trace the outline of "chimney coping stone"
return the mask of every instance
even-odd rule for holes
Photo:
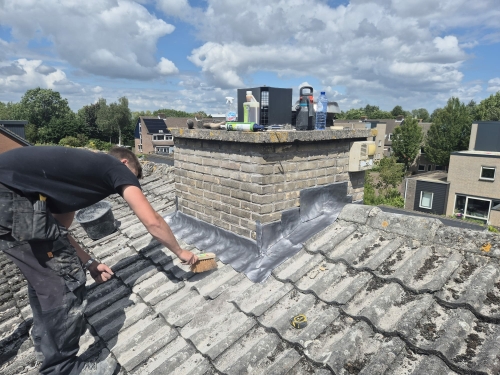
[[[223,130],[198,129],[170,129],[174,138],[184,138],[206,140],[234,142],[247,143],[290,143],[296,141],[301,141],[306,142],[339,139],[343,139],[366,138],[371,136],[370,129],[325,130],[319,131],[318,130],[306,131],[286,130],[255,132],[227,131]]]

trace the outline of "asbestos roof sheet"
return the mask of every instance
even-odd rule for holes
[[[346,205],[336,222],[309,239],[298,253],[274,269],[271,276],[264,283],[254,283],[230,265],[219,262],[216,270],[194,275],[167,249],[152,238],[119,196],[109,198],[116,219],[120,221],[120,231],[98,241],[91,241],[77,223],[72,228],[73,235],[92,255],[113,268],[116,275],[111,281],[98,285],[88,278],[88,307],[86,313],[89,328],[81,340],[81,353],[88,358],[97,356],[119,363],[122,374],[235,374],[316,374],[390,374],[394,375],[425,374],[500,374],[500,237],[494,234],[448,227],[435,219],[383,212],[375,206]],[[33,349],[28,333],[31,315],[26,295],[26,283],[13,264],[0,254],[0,373],[5,374],[36,373]],[[175,209],[172,169],[152,174],[143,181],[144,192],[155,208],[164,216]],[[294,328],[290,321],[297,314],[305,314],[308,324],[303,330]],[[194,251],[199,251],[181,240],[181,245]]]

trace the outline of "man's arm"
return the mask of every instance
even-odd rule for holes
[[[123,197],[129,205],[138,218],[143,223],[150,234],[161,243],[169,249],[179,258],[183,261],[193,265],[198,259],[196,255],[191,252],[181,248],[170,228],[161,215],[158,214],[152,207],[147,199],[138,187],[131,185],[125,185],[123,188]]]
[[[108,280],[112,277],[113,273],[111,269],[106,265],[102,263],[97,262],[93,262],[88,268],[88,269],[95,281],[99,283],[104,282]],[[68,234],[68,238],[71,244],[75,249],[78,257],[83,264],[86,264],[89,259],[91,259],[90,255],[80,247],[80,245],[76,242],[72,236]],[[76,212],[68,212],[70,213],[58,214],[52,214],[55,219],[65,227],[69,229],[73,221]]]

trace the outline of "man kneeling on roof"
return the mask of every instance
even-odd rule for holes
[[[0,155],[0,248],[18,267],[28,281],[28,291],[34,324],[32,334],[37,358],[43,361],[39,370],[41,374],[113,374],[114,367],[105,362],[88,364],[78,358],[79,340],[85,329],[84,313],[86,305],[86,269],[98,284],[110,279],[114,273],[108,266],[91,258],[68,233],[76,211],[89,206],[115,193],[120,194],[147,229],[151,235],[183,261],[193,265],[199,259],[191,252],[181,248],[167,223],[152,207],[142,192],[138,178],[142,177],[142,169],[136,156],[128,149],[117,147],[110,150],[108,154],[91,152],[86,150],[52,146],[20,147]]]

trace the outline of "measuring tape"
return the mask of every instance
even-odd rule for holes
[[[300,314],[296,316],[291,320],[291,322],[292,326],[297,329],[301,329],[306,327],[308,323],[307,322],[307,318],[304,314]]]

